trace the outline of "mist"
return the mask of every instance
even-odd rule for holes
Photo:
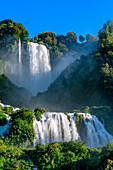
[[[77,46],[72,56],[69,52],[59,58],[53,68],[51,68],[50,53],[48,49],[43,45],[36,43],[31,42],[27,43],[22,43],[20,38],[18,41],[11,42],[13,41],[13,37],[9,37],[6,37],[7,41],[7,43],[11,44],[12,43],[12,51],[8,50],[6,55],[6,51],[1,51],[7,56],[3,62],[4,68],[4,72],[9,79],[17,86],[19,87],[23,87],[30,91],[34,96],[39,92],[43,92],[47,90],[51,83],[61,74],[63,70],[65,70],[67,66],[74,62],[75,60],[80,59],[81,55],[86,55],[94,49],[95,49],[95,45],[91,43],[85,43],[78,45]]]

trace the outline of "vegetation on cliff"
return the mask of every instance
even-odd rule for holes
[[[6,124],[7,121],[6,116],[0,109],[0,126],[4,126],[2,125]]]
[[[102,29],[99,32],[99,38],[100,46],[98,50],[97,49],[95,56],[96,54],[96,58],[98,62],[98,66],[100,75],[100,84],[101,88],[103,88],[107,96],[111,98],[112,102],[113,100],[113,21],[109,20],[108,22],[104,24]]]
[[[38,107],[38,109],[37,107],[34,111],[36,116],[36,118],[38,121],[41,119],[41,115],[46,112],[48,112],[48,110],[43,108]]]
[[[62,56],[68,55],[73,56],[77,54],[78,53],[78,49],[82,47],[81,46],[82,44],[79,44],[77,41],[77,34],[74,32],[69,32],[65,35],[59,34],[56,35],[56,33],[50,32],[41,32],[43,33],[39,33],[37,37],[36,35],[35,37],[30,39],[30,41],[45,45],[49,50],[50,51],[51,63],[53,67],[55,65],[57,60]],[[88,41],[89,42],[96,44],[97,40],[98,40],[97,37],[93,36],[94,35],[87,34],[86,37],[87,42],[83,43],[83,47]],[[80,35],[79,39],[82,43],[85,39],[82,35]]]
[[[8,35],[12,35],[13,36],[18,40],[20,38],[22,39],[20,40],[27,41],[28,39],[28,31],[26,29],[21,23],[15,22],[11,19],[6,19],[2,21],[0,21],[0,40],[7,37]]]

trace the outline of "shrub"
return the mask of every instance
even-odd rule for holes
[[[3,114],[1,110],[0,113],[0,126],[2,126],[7,123],[7,119],[5,114],[4,113]]]
[[[23,108],[12,115],[12,126],[11,126],[9,138],[13,143],[18,145],[19,146],[27,146],[32,145],[34,138],[35,135],[33,127],[34,113],[34,112],[24,107]]]
[[[9,115],[13,114],[13,107],[12,106],[10,107],[5,106],[2,110],[7,114]]]
[[[36,114],[36,119],[39,121],[41,118],[41,112],[37,111]]]
[[[50,111],[43,108],[38,107],[38,109],[37,107],[34,111],[36,115],[36,119],[39,121],[41,118],[42,113],[44,113]]]

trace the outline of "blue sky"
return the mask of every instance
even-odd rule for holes
[[[89,0],[56,0],[58,1],[50,0],[39,0],[18,0],[20,1],[12,0],[2,0],[0,4],[1,8],[0,9],[0,20],[6,19],[10,18],[17,22],[21,23],[25,26],[29,33],[29,36],[32,37],[36,36],[39,32],[46,31],[50,31],[58,33],[63,34],[65,35],[67,32],[72,31],[76,32],[78,36],[81,34],[85,36],[88,33],[92,34],[96,36],[98,31],[102,28],[103,24],[109,19],[113,19],[113,0],[97,0],[93,1]]]

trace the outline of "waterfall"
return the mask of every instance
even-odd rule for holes
[[[78,141],[82,140],[83,142],[87,142],[87,144],[86,145],[90,147],[99,147],[101,144],[102,146],[113,140],[113,136],[109,134],[101,123],[97,118],[96,116],[91,116],[90,114],[80,113],[78,114],[83,116],[83,121],[81,124],[79,121],[79,125],[77,125],[76,120],[76,116],[74,116],[74,113],[69,113],[70,119],[69,121],[68,118],[64,113],[47,112],[47,113],[42,114],[40,121],[38,121],[35,119],[33,124],[35,132],[34,147],[35,147],[37,143],[45,144],[50,143],[56,141],[60,142],[61,141],[69,141],[74,140],[72,141],[78,140]]]
[[[19,71],[18,69],[19,73],[19,84],[17,85],[21,86],[22,84],[22,68],[21,55],[21,39],[19,37],[19,42],[18,46],[19,52],[19,59],[18,57],[19,65]]]
[[[28,44],[24,45],[21,44],[21,39],[19,39],[18,44],[18,49],[15,50],[15,53],[10,53],[9,56],[8,60],[5,61],[4,67],[4,71],[8,78],[16,85],[20,87],[23,87],[27,89],[34,95],[38,94],[37,93],[37,92],[41,92],[46,91],[51,82],[51,69],[49,52],[45,46],[44,45],[40,45],[36,43],[29,42]]]
[[[18,44],[19,48],[19,64],[21,67],[21,39],[19,37],[19,46]]]
[[[30,83],[31,83],[33,87],[29,87],[32,89],[32,93],[35,94],[38,92],[42,92],[46,90],[48,89],[46,88],[50,85],[51,79],[51,70],[50,61],[49,52],[45,46],[43,45],[38,45],[40,44],[30,42],[29,44],[28,42],[28,48],[30,59],[29,63],[30,71]]]
[[[8,134],[9,134],[10,129],[11,127],[12,121],[12,117],[7,114],[4,113],[4,114],[6,117],[7,121],[5,125],[1,126],[0,127],[0,135],[2,136]],[[0,103],[0,107],[4,107],[2,108],[7,107],[12,107],[9,105],[5,105],[2,103]],[[13,108],[13,110],[14,114],[17,110],[20,110],[20,108]]]

